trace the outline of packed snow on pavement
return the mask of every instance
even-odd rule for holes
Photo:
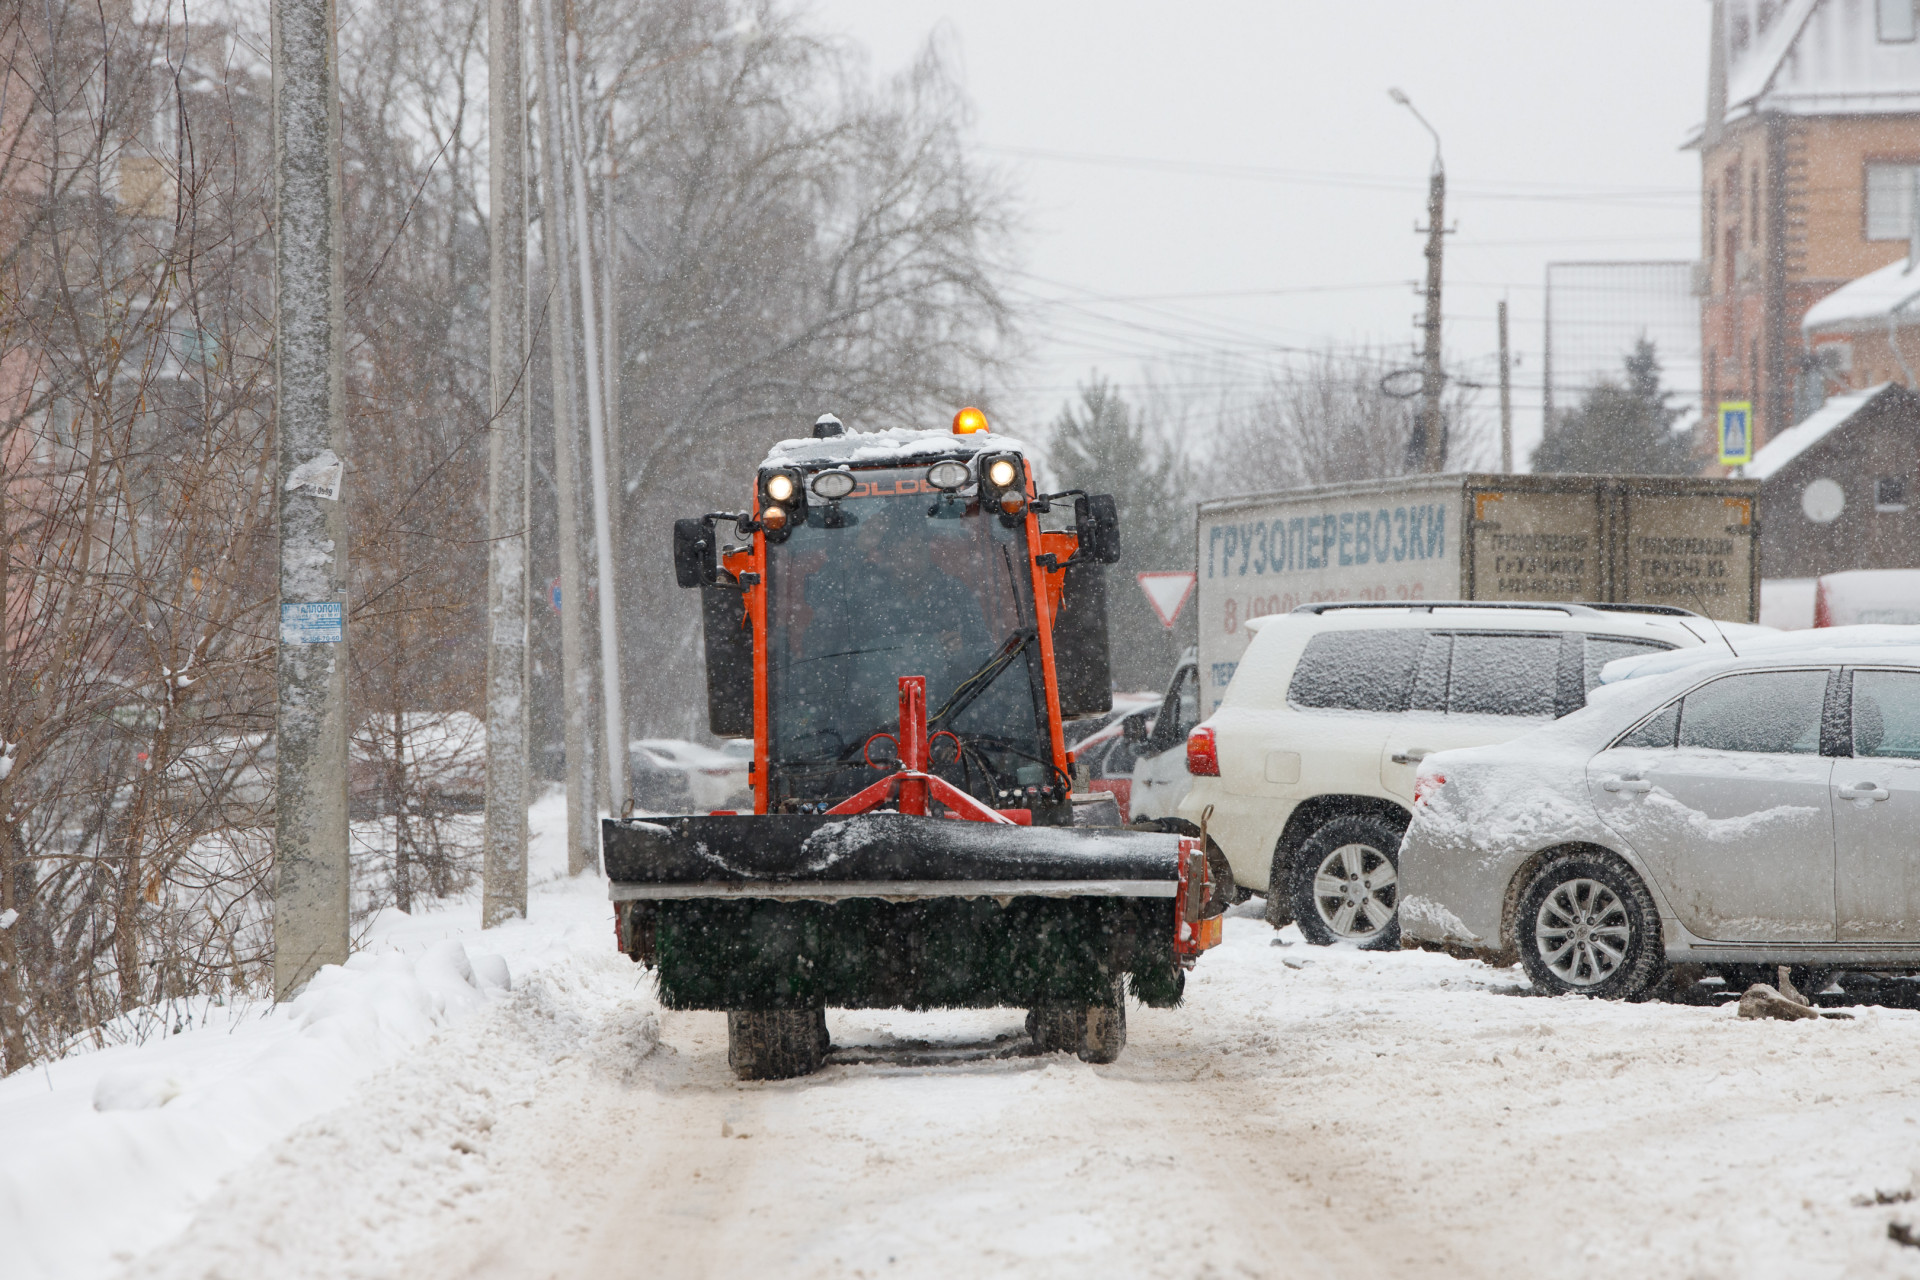
[[[473,905],[380,920],[361,954],[292,1003],[77,1057],[0,1083],[0,1271],[11,1277],[352,1277],[718,1275],[1481,1275],[1920,1276],[1920,1252],[1889,1237],[1920,1218],[1920,1012],[1854,1005],[1849,1019],[1756,1023],[1712,1002],[1624,1004],[1531,996],[1519,972],[1435,955],[1312,948],[1238,907],[1174,1011],[1130,1007],[1130,1045],[1112,1067],[1023,1054],[1019,1011],[831,1014],[836,1060],[809,1079],[747,1085],[727,1071],[724,1015],[659,1010],[647,974],[615,951],[602,883],[558,874],[559,802],[534,810],[542,877],[527,924],[481,934]]]

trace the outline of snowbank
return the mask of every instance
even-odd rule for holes
[[[611,953],[611,910],[598,877],[564,877],[564,799],[552,793],[533,806],[530,878],[542,888],[531,907],[532,920],[481,933],[476,900],[456,902],[411,917],[384,911],[346,965],[325,967],[293,1002],[197,1008],[157,1038],[81,1054],[0,1081],[0,1275],[58,1279],[100,1276],[178,1232],[225,1177],[305,1121],[342,1106],[366,1078],[448,1029],[508,999],[517,979],[585,950]]]

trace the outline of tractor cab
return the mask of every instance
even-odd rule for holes
[[[807,814],[828,811],[902,765],[898,702],[903,677],[923,680],[927,771],[980,804],[1037,825],[1070,825],[1072,780],[1062,722],[1111,708],[1104,567],[1117,558],[1119,536],[1112,499],[1075,490],[1040,493],[1024,445],[990,432],[978,410],[962,410],[952,433],[902,430],[846,435],[835,420],[822,420],[813,439],[784,442],[759,467],[752,510],[678,521],[675,529],[678,581],[703,590],[711,724],[716,735],[753,737],[756,812]]]

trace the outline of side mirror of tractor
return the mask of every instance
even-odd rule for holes
[[[682,588],[692,588],[712,583],[716,580],[718,567],[715,531],[702,520],[695,517],[675,520],[673,557],[677,585]]]
[[[1121,549],[1119,524],[1115,499],[1111,495],[1097,494],[1075,499],[1076,532],[1082,554],[1093,563],[1112,564],[1118,561]]]

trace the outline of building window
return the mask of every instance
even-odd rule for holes
[[[1915,0],[1877,0],[1878,37],[1881,42],[1913,42],[1916,38]]]
[[[1875,508],[1876,512],[1891,513],[1903,512],[1907,509],[1906,496],[1906,485],[1904,477],[1879,477],[1875,487]]]
[[[1869,163],[1866,167],[1866,238],[1871,241],[1908,239],[1912,231],[1913,191],[1920,167],[1910,163]]]

